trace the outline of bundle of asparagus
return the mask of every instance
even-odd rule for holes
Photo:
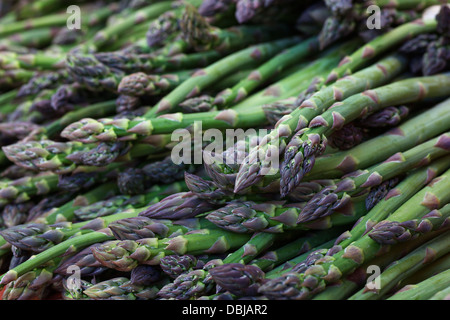
[[[450,237],[450,5],[438,0],[337,0],[307,1],[277,0],[75,1],[71,15],[59,0],[21,1],[0,3],[0,282],[2,300],[60,299],[75,300],[348,300],[448,299]],[[368,270],[374,267],[380,272],[374,282]]]

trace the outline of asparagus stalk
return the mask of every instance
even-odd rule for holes
[[[439,210],[433,211],[426,215],[420,218],[406,221],[400,223],[395,221],[382,221],[375,225],[369,235],[374,240],[380,243],[387,244],[394,244],[409,241],[419,235],[430,231],[438,230],[447,224],[450,214],[450,205],[446,205]]]
[[[333,239],[323,243],[319,243],[316,247],[309,247],[308,251],[298,255],[273,269],[267,272],[266,271],[265,279],[270,279],[275,278],[283,273],[288,272],[292,270],[297,270],[313,263],[318,259],[322,257],[332,248],[334,243],[337,239]]]
[[[372,60],[408,39],[417,35],[430,32],[436,30],[437,22],[434,17],[420,19],[401,25],[385,34],[377,37],[365,45],[361,47],[349,56],[344,58],[341,62],[338,67],[333,70],[328,76],[324,84],[327,85],[335,81],[344,76],[352,73],[352,71],[358,69],[369,61]]]
[[[17,280],[13,281],[6,285],[5,290],[2,296],[2,300],[41,300],[47,296],[49,287],[53,278],[53,272],[62,258],[56,258],[47,265],[46,266],[37,268],[22,275]]]
[[[450,284],[449,280],[450,270],[446,270],[438,274],[415,285],[408,286],[396,293],[392,296],[387,299],[389,300],[422,300],[431,299],[434,295],[447,288]]]
[[[163,272],[173,279],[177,278],[181,274],[191,271],[193,269],[200,269],[206,264],[199,256],[199,259],[192,255],[184,255],[180,256],[176,255],[170,255],[161,259],[160,266]]]
[[[36,223],[53,224],[57,222],[72,221],[74,217],[74,211],[84,205],[90,204],[109,196],[114,195],[117,191],[116,184],[106,183],[84,194],[77,196],[76,198],[57,208],[53,208],[44,215],[43,216],[39,216],[28,221],[28,223]],[[10,247],[7,242],[4,238],[0,236],[0,257],[10,252]]]
[[[116,235],[114,223],[119,220],[126,220],[130,218],[137,217],[141,211],[145,209],[144,206],[150,203],[159,201],[168,192],[172,191],[178,187],[171,185],[161,188],[155,188],[145,196],[147,201],[142,206],[123,208],[116,213],[105,216],[97,217],[90,220],[76,223],[64,222],[54,224],[38,223],[31,223],[8,228],[1,232],[2,237],[8,242],[18,248],[25,250],[36,252],[42,252],[53,246],[66,240],[71,237],[111,226],[112,232]],[[154,237],[163,235],[165,236],[181,229],[177,226],[173,227],[166,222],[161,221],[161,225],[153,221],[154,227],[147,230],[148,234]],[[77,215],[77,210],[85,210],[85,206],[74,210],[74,215]]]
[[[169,284],[162,288],[158,295],[163,298],[170,299],[174,298],[184,300],[195,298],[211,291],[214,286],[214,283],[209,271],[216,266],[224,264],[236,263],[245,264],[250,262],[260,253],[272,245],[274,241],[280,237],[285,237],[285,234],[280,235],[268,233],[256,233],[247,243],[234,252],[230,254],[222,261],[212,261],[204,266],[203,270],[194,270],[185,274],[180,275],[173,283]],[[298,239],[297,246],[298,250],[289,252],[294,255],[306,251],[315,244],[326,241],[333,237],[334,233],[327,231],[321,231],[303,236]],[[289,235],[295,236],[295,232]]]
[[[274,102],[296,96],[305,91],[310,84],[311,79],[320,78],[324,76],[324,74],[328,68],[333,68],[341,57],[346,55],[360,45],[360,39],[352,39],[342,44],[335,46],[321,53],[318,58],[310,63],[306,62],[306,65],[301,64],[297,67],[294,66],[293,73],[287,76],[283,79],[272,84],[247,98],[233,106],[233,109],[244,109],[252,105],[261,105]],[[286,82],[290,85],[284,88]],[[294,81],[294,85],[291,85],[291,80]],[[270,99],[266,98],[266,96],[273,97]]]
[[[173,72],[174,71],[187,70],[207,66],[224,57],[224,53],[213,50],[207,52],[179,54],[171,56],[167,56],[148,54],[136,54],[116,52],[103,52],[94,54],[93,57],[101,64],[107,67],[120,70],[126,73],[142,72],[149,73]],[[81,63],[79,67],[83,67]]]
[[[0,47],[4,49],[1,51],[10,51],[9,48],[16,45],[25,47],[30,48],[35,48],[39,49],[47,46],[51,43],[54,37],[59,33],[61,29],[56,27],[48,27],[46,28],[32,29],[21,33],[12,35],[6,39],[0,41]]]
[[[196,121],[201,121],[203,129],[214,128],[218,129],[255,127],[266,123],[265,115],[260,103],[279,99],[281,92],[288,92],[290,88],[298,91],[304,89],[307,81],[310,76],[325,72],[348,50],[354,47],[357,43],[353,41],[333,50],[327,55],[305,68],[271,86],[262,92],[248,98],[231,109],[221,111],[205,112],[190,114],[179,113],[163,115],[149,119],[145,114],[142,120],[118,119],[120,120],[104,119],[95,120],[88,118],[71,124],[61,133],[63,137],[84,142],[95,141],[115,140],[121,136],[126,136],[130,139],[136,138],[140,135],[145,136],[156,134],[160,130],[171,133],[176,129],[184,128],[191,125]],[[196,77],[187,81],[191,82],[195,81]]]
[[[78,108],[65,114],[57,119],[53,121],[44,127],[45,132],[41,135],[45,135],[50,138],[64,129],[64,127],[71,123],[82,119],[86,117],[94,117],[94,118],[107,116],[113,114],[115,110],[116,106],[115,101],[112,100],[108,101],[96,103],[89,106]]]
[[[137,195],[126,195],[122,194],[97,202],[81,207],[74,212],[77,220],[82,221],[88,221],[100,217],[107,216],[118,213],[126,209],[133,208],[142,208],[153,204],[156,199],[168,196],[173,193],[181,192],[187,189],[184,183],[178,182],[174,182],[169,185],[161,185],[163,186],[156,185],[150,188],[146,193]]]
[[[266,162],[263,156],[271,150],[281,155],[285,147],[289,140],[296,131],[307,126],[309,121],[332,105],[335,101],[339,101],[344,99],[367,88],[373,88],[383,84],[389,81],[399,73],[405,66],[404,60],[396,56],[392,56],[353,75],[336,82],[334,86],[329,86],[322,90],[302,105],[302,107],[295,110],[283,119],[280,120],[273,131],[266,136],[259,145],[252,149],[242,165],[239,171],[236,183],[235,192],[242,190],[253,184],[257,183],[263,178],[264,170],[268,171],[271,165]]]
[[[149,75],[142,72],[136,73],[123,77],[120,82],[118,88],[118,92],[122,94],[133,96],[155,95],[159,95],[163,93],[169,92],[185,81],[190,78],[195,71],[181,71],[176,73],[159,75],[160,74]]]
[[[214,205],[222,205],[227,203],[231,201],[235,201],[237,202],[250,200],[257,201],[263,201],[267,199],[257,194],[254,194],[242,196],[237,195],[227,190],[223,189],[218,185],[212,181],[207,181],[198,176],[185,172],[185,181],[190,191],[200,198],[205,200],[210,203]]]
[[[27,54],[16,54],[12,52],[0,52],[0,66],[5,70],[25,69],[26,70],[32,69],[43,70],[53,70],[60,69],[64,67],[64,60],[65,56],[61,56],[55,55],[53,56],[46,52],[39,52]]]
[[[339,241],[339,245],[341,249],[345,249],[350,244],[369,232],[373,227],[375,225],[388,217],[389,213],[394,212],[402,206],[407,201],[428,184],[433,179],[437,176],[441,175],[444,171],[448,169],[448,162],[450,158],[447,156],[436,160],[428,165],[413,171],[399,183],[396,187],[389,191],[384,198],[377,204],[349,230],[342,235]]]
[[[56,142],[44,139],[39,141],[21,142],[4,147],[3,150],[8,158],[18,165],[28,169],[46,171],[51,170],[60,174],[72,172],[81,164],[98,167],[105,166],[115,161],[119,162],[160,152],[165,148],[170,141],[170,135],[155,135],[146,140],[149,143],[140,144],[136,144],[130,148],[128,144],[120,142],[111,144],[107,143],[99,144],[84,144],[77,142]]]
[[[17,98],[35,95],[42,91],[42,90],[55,87],[60,84],[65,83],[65,81],[71,82],[72,80],[69,74],[66,70],[63,69],[61,70],[45,72],[44,74],[38,74],[34,76],[25,84],[21,86],[17,94]]]
[[[332,284],[327,285],[325,290],[312,297],[312,300],[342,300],[347,299],[367,284],[369,275],[367,272],[369,266],[378,266],[382,271],[395,261],[402,258],[425,243],[434,239],[434,236],[429,239],[426,237],[415,239],[401,246],[396,246],[392,247],[388,254],[381,255],[365,263],[354,271],[350,273],[344,278]],[[442,258],[430,265],[433,265],[444,258]]]
[[[364,263],[368,262],[380,253],[389,249],[390,245],[382,245],[374,241],[366,234],[355,241],[344,249],[337,252],[321,264],[316,263],[301,274],[296,274],[290,273],[285,275],[285,279],[292,279],[289,286],[291,289],[290,293],[294,299],[307,299],[322,291],[327,284],[334,283]],[[441,199],[444,204],[448,202],[448,197],[443,190],[447,188],[449,171],[443,174],[431,181],[428,186],[422,189],[389,216],[388,220],[395,221],[405,221],[423,216],[431,210],[439,208]],[[274,282],[260,288],[260,293],[269,294],[274,298],[282,298],[285,294],[282,290],[274,289]],[[435,233],[427,235],[434,238]]]
[[[34,76],[34,72],[29,70],[21,69],[15,69],[11,70],[0,70],[0,87],[2,90],[7,89],[16,88],[21,85],[27,82]]]
[[[347,151],[328,154],[317,158],[313,168],[304,178],[310,180],[319,178],[337,178],[361,168],[366,168],[378,162],[382,161],[396,152],[400,151],[404,151],[433,137],[448,130],[450,118],[447,119],[450,109],[450,99],[447,99],[431,108],[420,113],[399,126],[390,130]]]
[[[450,233],[446,232],[421,246],[401,259],[397,260],[381,273],[379,277],[380,283],[380,289],[368,289],[367,287],[362,289],[350,297],[349,300],[371,300],[382,299],[395,285],[395,284],[404,279],[408,276],[416,272],[448,253],[448,242],[450,235]],[[433,252],[434,253],[430,256],[429,252]]]
[[[131,240],[126,240],[110,242],[106,245],[100,246],[93,249],[93,253],[96,259],[101,262],[104,266],[121,271],[129,271],[141,264],[158,265],[161,258],[167,255],[174,254],[222,253],[226,253],[229,250],[240,246],[249,240],[249,236],[236,234],[212,229],[200,229],[193,232],[171,238],[160,239],[152,238],[148,238],[135,241]]]
[[[304,203],[267,203],[244,202],[240,201],[232,202],[221,208],[209,213],[206,218],[221,228],[234,232],[241,233],[268,232],[281,233],[288,230],[328,229],[336,226],[348,224],[357,220],[367,213],[364,203],[364,199],[358,199],[356,198],[351,200],[351,204],[343,210],[342,215],[338,212],[332,217],[318,221],[311,224],[298,224],[297,220],[303,209]]]
[[[0,285],[5,285],[15,280],[19,277],[28,272],[51,260],[56,258],[62,255],[76,252],[81,249],[95,243],[97,243],[115,239],[107,228],[102,230],[96,231],[75,237],[58,244],[34,256],[34,258],[26,261],[12,269],[11,269],[0,277]]]
[[[36,223],[52,224],[66,221],[73,221],[75,216],[75,211],[83,206],[85,206],[99,201],[108,197],[116,195],[118,193],[117,186],[112,182],[102,184],[83,194],[77,195],[74,199],[59,207],[51,210],[44,216],[39,217],[29,222]]]
[[[217,266],[211,269],[210,273],[214,281],[222,288],[238,296],[253,296],[258,295],[257,290],[267,277],[266,271],[268,271],[299,254],[298,248],[301,248],[300,253],[305,251],[307,247],[315,246],[324,240],[319,233],[313,233],[309,235],[310,239],[306,247],[305,239],[301,237],[280,247],[270,251],[246,264],[240,263],[229,263]],[[311,257],[311,251],[309,251],[308,257]],[[343,228],[336,228],[335,231],[341,229]],[[304,252],[301,256],[307,255]],[[294,270],[298,267],[294,265]]]
[[[443,142],[449,138],[448,134],[443,134],[403,153],[399,153],[389,158],[380,164],[367,169],[368,170],[359,171],[341,180],[336,186],[327,188],[322,190],[313,197],[304,207],[298,219],[298,222],[304,222],[313,220],[328,215],[345,203],[350,200],[351,195],[359,194],[363,193],[389,179],[421,165],[425,159],[426,163],[447,154],[447,148]]]
[[[11,35],[18,32],[24,31],[31,28],[55,27],[56,26],[65,26],[67,23],[67,14],[53,14],[51,15],[46,15],[46,16],[27,19],[21,21],[17,21],[7,24],[2,24],[2,27],[0,29],[0,36],[3,37]]]
[[[148,300],[156,298],[157,293],[166,281],[150,285],[139,285],[133,284],[131,280],[125,277],[118,277],[100,282],[86,288],[82,293],[93,300]]]
[[[0,188],[1,188],[0,195],[0,205],[4,206],[5,204],[10,203],[19,203],[27,201],[33,197],[50,193],[56,190],[58,178],[58,175],[49,173],[51,174],[45,174],[33,177],[26,177],[22,178],[9,182],[5,183],[1,183]]]
[[[259,253],[271,246],[277,237],[276,235],[272,234],[258,233],[237,250],[229,254],[224,260],[217,259],[210,261],[204,265],[203,269],[189,271],[180,275],[172,282],[163,287],[158,294],[161,298],[170,299],[174,298],[182,300],[187,300],[198,297],[211,291],[214,286],[209,270],[214,267],[226,263],[231,263],[241,261],[249,261]]]
[[[368,113],[372,113],[376,111],[392,105],[397,105],[421,100],[428,97],[446,97],[448,93],[441,85],[450,79],[449,74],[444,74],[431,77],[426,77],[414,78],[400,81],[371,90],[367,90],[361,93],[352,96],[339,103],[334,104],[330,109],[313,119],[309,124],[309,128],[298,131],[293,137],[286,147],[283,161],[280,172],[281,176],[281,194],[285,195],[295,186],[314,165],[316,155],[321,154],[326,147],[326,137],[346,124],[358,118],[361,114]],[[354,108],[355,104],[361,107]]]
[[[277,55],[253,71],[251,73],[247,78],[242,80],[232,88],[227,89],[219,93],[215,98],[213,103],[219,107],[227,107],[244,99],[253,91],[264,83],[276,73],[281,72],[284,68],[288,68],[292,65],[301,61],[318,50],[317,45],[317,39],[313,37],[314,38],[307,39]]]
[[[225,57],[217,62],[210,65],[202,70],[197,71],[192,78],[184,82],[157,103],[144,117],[148,118],[167,113],[177,108],[178,104],[187,98],[195,96],[205,88],[221,78],[241,68],[247,64],[251,63],[255,60],[263,62],[269,59],[284,49],[296,43],[299,39],[294,37],[252,46]]]
[[[448,287],[443,289],[433,294],[428,300],[449,300],[450,296],[450,286]]]
[[[162,2],[151,4],[134,12],[122,20],[115,24],[113,24],[96,33],[96,34],[93,38],[83,45],[86,48],[90,50],[96,51],[100,49],[107,44],[117,39],[118,37],[129,29],[137,24],[145,23],[146,21],[150,21],[156,18],[161,14],[171,9],[173,1],[162,1]]]
[[[279,38],[288,35],[289,31],[286,26],[280,25],[275,25],[267,26],[263,25],[255,26],[247,26],[243,25],[238,27],[233,27],[222,29],[212,26],[197,10],[194,6],[187,4],[179,22],[180,31],[181,31],[180,37],[187,43],[188,47],[192,48],[197,52],[213,50],[224,51],[232,49],[240,49],[258,42],[272,41],[275,37]],[[173,46],[170,50],[173,51]]]
[[[450,255],[448,254],[443,256],[435,261],[429,264],[425,267],[414,273],[398,283],[390,292],[391,294],[397,291],[406,285],[415,284],[450,268]]]
[[[66,13],[57,13],[55,14],[51,14],[39,17],[34,16],[23,20],[15,21],[2,25],[0,29],[0,36],[3,37],[28,30],[32,28],[34,29],[59,26],[64,27],[67,25],[67,19],[68,17]],[[94,11],[86,16],[82,21],[83,26],[87,27],[96,25],[104,21],[113,13],[117,11],[117,4],[111,4]]]

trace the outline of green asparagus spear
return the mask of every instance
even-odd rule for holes
[[[438,274],[415,285],[408,286],[404,288],[392,296],[387,299],[390,300],[424,300],[432,298],[436,294],[442,290],[446,289],[450,284],[449,280],[450,270],[446,270]]]
[[[450,233],[447,232],[426,243],[407,255],[403,258],[398,260],[393,263],[379,275],[379,288],[372,289],[366,287],[361,290],[350,297],[349,300],[369,300],[382,299],[390,289],[392,289],[396,283],[429,264],[446,254],[450,250],[448,246],[448,241],[450,238]],[[428,254],[433,251],[433,254]]]
[[[369,87],[373,88],[389,81],[404,69],[405,63],[401,57],[392,56],[353,75],[336,82],[334,86],[327,87],[319,92],[300,107],[284,118],[281,119],[274,129],[259,145],[252,149],[242,165],[239,171],[236,183],[236,192],[260,181],[264,174],[264,170],[269,171],[270,164],[265,162],[264,156],[270,150],[277,151],[280,156],[285,149],[285,146],[296,131],[307,126],[309,122],[315,116],[324,111],[336,101],[342,100]],[[257,155],[262,155],[259,159]]]
[[[304,207],[299,217],[298,222],[310,221],[322,217],[329,215],[334,210],[349,201],[351,195],[364,193],[369,189],[380,184],[384,181],[421,165],[424,161],[426,163],[449,153],[445,142],[449,137],[447,133],[422,144],[403,153],[399,153],[387,159],[382,163],[362,171],[354,172],[356,173],[343,179],[334,187],[332,186],[322,190],[313,197]]]
[[[421,100],[427,97],[447,97],[449,93],[444,88],[443,84],[450,79],[449,74],[444,74],[431,77],[422,77],[409,79],[396,82],[371,90],[367,90],[359,94],[354,95],[346,99],[340,103],[336,103],[321,115],[313,119],[309,124],[309,128],[298,131],[293,137],[286,147],[283,162],[280,169],[281,179],[281,195],[287,194],[304,176],[314,165],[316,155],[322,153],[326,146],[326,137],[336,130],[340,129],[344,125],[366,113],[371,113],[391,105],[397,105]],[[361,106],[358,108],[354,108],[355,105]]]

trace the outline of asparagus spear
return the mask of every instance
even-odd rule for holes
[[[144,116],[147,118],[163,114],[175,109],[184,99],[189,98],[196,95],[205,88],[222,77],[237,70],[243,66],[256,60],[263,62],[272,57],[284,49],[296,43],[299,39],[295,37],[266,43],[259,45],[255,45],[232,54],[214,63],[202,70],[197,71],[192,78],[184,82],[162,99]]]
[[[187,219],[212,210],[218,206],[213,204],[205,199],[203,199],[192,192],[188,191],[189,192],[181,192],[172,194],[161,201],[149,207],[141,212],[140,216],[158,219]]]
[[[0,52],[0,66],[5,70],[23,69],[27,70],[31,69],[46,70],[53,70],[60,69],[64,67],[64,56],[53,56],[46,52],[38,52],[31,54],[16,54],[12,52]]]
[[[305,251],[305,242],[303,236],[280,247],[270,251],[246,264],[238,263],[228,263],[212,268],[210,272],[213,279],[220,287],[238,296],[253,296],[258,295],[257,290],[267,277],[265,272],[298,255],[298,248],[301,247],[301,251]],[[312,233],[308,242],[309,247],[314,246],[323,241],[319,235]],[[316,250],[312,252],[310,249],[307,260],[310,259],[309,263],[312,263],[312,256],[320,250]],[[297,264],[292,270],[296,270],[301,267]],[[318,254],[317,259],[322,256]],[[305,253],[300,255],[305,257]]]
[[[359,94],[354,95],[346,99],[341,103],[336,103],[328,110],[321,115],[313,119],[309,124],[309,128],[298,131],[292,138],[286,147],[283,161],[280,172],[281,176],[281,194],[285,195],[295,186],[314,165],[316,155],[322,153],[326,146],[326,137],[347,123],[358,118],[361,114],[374,112],[390,105],[396,105],[420,100],[427,97],[446,97],[449,93],[442,89],[442,82],[448,81],[450,78],[448,74],[438,75],[438,76],[414,78],[400,81],[371,90],[367,90]],[[357,103],[361,107],[353,108]]]
[[[369,189],[380,184],[384,181],[421,165],[425,159],[426,163],[447,154],[447,148],[443,142],[449,138],[447,133],[422,144],[403,153],[399,153],[387,159],[383,163],[374,166],[365,170],[356,172],[343,179],[334,187],[329,187],[320,191],[309,201],[303,209],[298,219],[298,222],[310,221],[322,217],[329,215],[334,210],[349,201],[351,195],[364,193]]]
[[[104,216],[115,214],[130,208],[141,208],[152,204],[160,200],[160,198],[156,196],[165,197],[175,192],[180,192],[187,189],[184,183],[176,182],[166,186],[156,185],[150,188],[145,194],[133,195],[119,195],[83,207],[78,209],[74,212],[77,220],[81,221],[85,221]]]
[[[32,177],[26,177],[22,178],[9,182],[5,183],[1,183],[0,188],[1,188],[0,195],[0,205],[4,206],[5,204],[10,203],[19,203],[27,201],[31,198],[36,196],[43,195],[50,193],[56,190],[58,178],[58,175],[50,173]]]
[[[0,87],[2,90],[16,88],[27,82],[34,76],[34,72],[29,70],[21,69],[15,69],[11,70],[0,70]]]
[[[52,39],[59,33],[61,29],[57,27],[48,27],[46,28],[32,29],[18,34],[14,34],[5,39],[0,41],[0,47],[5,49],[1,51],[11,51],[8,49],[15,45],[26,46],[24,47],[31,48],[42,49],[52,43]]]
[[[414,284],[420,282],[445,270],[449,269],[450,265],[450,255],[447,254],[433,262],[429,264],[425,267],[420,269],[419,271],[414,273],[410,276],[406,277],[404,280],[399,282],[390,292],[391,294],[397,291],[403,287],[410,284]]]
[[[156,135],[149,138],[145,144],[137,144],[131,147],[127,144],[122,142],[116,143],[91,144],[87,145],[76,142],[55,142],[51,140],[45,140],[25,142],[21,142],[4,147],[3,149],[8,159],[20,166],[34,170],[48,171],[48,169],[61,174],[71,172],[77,168],[80,164],[99,167],[105,166],[114,161],[120,162],[130,160],[130,159],[157,153],[163,150],[170,141],[170,135]]]
[[[213,279],[209,271],[216,266],[233,263],[246,264],[253,260],[256,256],[270,246],[280,235],[267,233],[257,233],[244,245],[234,252],[230,254],[222,261],[213,261],[206,264],[202,270],[195,270],[179,276],[173,283],[169,284],[162,288],[158,295],[164,298],[173,298],[186,300],[201,296],[211,291],[214,285]],[[336,235],[331,229],[331,232],[327,231],[321,231],[305,235],[295,240],[296,250],[289,250],[289,254],[293,256],[303,253],[316,244],[325,242]],[[274,257],[264,257],[269,260]],[[287,235],[281,235],[283,238]]]
[[[42,17],[38,17],[27,19],[21,21],[17,21],[7,24],[2,25],[0,29],[0,36],[3,37],[32,28],[52,27],[59,26],[65,26],[67,23],[67,14],[53,14],[51,15],[47,15]]]
[[[34,252],[42,252],[51,247],[66,240],[71,237],[111,226],[112,232],[117,235],[116,229],[120,230],[120,225],[115,224],[115,222],[122,219],[125,224],[127,219],[137,217],[141,211],[145,209],[145,205],[160,201],[167,193],[177,189],[177,186],[170,185],[160,188],[155,188],[145,196],[146,200],[144,205],[130,206],[123,208],[116,213],[105,216],[100,216],[89,220],[76,223],[66,222],[53,224],[39,223],[31,223],[8,228],[1,232],[2,237],[8,242],[13,245],[24,250],[30,250]],[[165,236],[176,231],[183,230],[183,228],[176,226],[172,226],[167,222],[161,221],[151,223],[155,226],[146,230],[148,235],[154,237],[163,235]],[[84,206],[73,211],[74,215],[77,215],[77,211],[86,209]]]
[[[392,56],[353,75],[336,82],[334,86],[327,87],[312,97],[310,101],[304,103],[301,107],[294,111],[279,122],[271,133],[267,135],[259,145],[252,149],[242,165],[239,171],[236,183],[235,192],[236,192],[258,182],[262,179],[264,169],[269,168],[270,164],[264,162],[264,158],[258,158],[257,154],[266,155],[270,150],[277,151],[274,147],[277,146],[279,155],[283,152],[288,141],[296,131],[307,126],[309,121],[332,105],[335,100],[340,101],[368,87],[373,88],[389,81],[399,73],[404,68],[405,64],[401,57]]]
[[[293,270],[297,271],[301,268],[311,265],[316,261],[326,255],[330,248],[332,248],[334,243],[337,239],[333,239],[323,243],[319,243],[316,247],[309,246],[308,251],[298,255],[273,269],[267,272],[266,273],[265,278],[268,279],[275,278],[283,273]]]
[[[215,98],[213,103],[219,107],[226,107],[243,100],[254,90],[260,86],[276,73],[278,73],[292,65],[301,61],[318,50],[317,45],[317,39],[313,37],[314,38],[307,39],[277,55],[258,68],[251,72],[249,76],[241,81],[232,88],[227,89],[219,93]]]
[[[395,221],[382,221],[375,225],[369,235],[375,241],[385,244],[393,244],[408,241],[420,234],[433,231],[438,230],[447,224],[450,213],[450,205],[446,205],[438,211],[433,211],[419,219],[408,220],[400,223]]]
[[[253,105],[261,105],[274,102],[296,96],[305,91],[310,83],[311,79],[320,78],[324,76],[324,73],[327,73],[326,69],[334,67],[340,58],[353,50],[360,45],[360,39],[350,39],[350,40],[340,45],[335,46],[321,53],[318,58],[310,63],[300,64],[297,68],[294,66],[292,73],[288,75],[283,79],[272,84],[247,98],[233,106],[233,109],[238,109],[247,108]],[[294,86],[292,86],[290,82],[295,79]],[[272,96],[272,99],[265,98],[267,97]],[[288,86],[284,88],[286,82]]]
[[[448,287],[443,289],[433,294],[428,300],[449,300],[450,296],[450,286]]]
[[[235,16],[239,23],[244,23],[256,18],[260,14],[266,10],[274,9],[275,13],[277,10],[275,9],[281,9],[292,10],[296,8],[296,2],[292,0],[276,0],[268,1],[242,0],[238,0],[236,4],[236,9]]]
[[[448,169],[448,163],[449,157],[447,156],[436,160],[428,165],[413,171],[406,177],[393,189],[388,192],[384,198],[377,204],[349,230],[342,235],[339,241],[339,248],[344,249],[354,241],[355,241],[365,234],[366,234],[379,222],[385,219],[389,213],[396,211],[401,206],[429,183],[434,177],[441,175],[444,171]]]
[[[62,84],[66,81],[71,82],[71,79],[68,72],[64,69],[61,70],[46,72],[43,74],[38,74],[34,76],[25,84],[21,86],[17,95],[18,98],[37,94],[41,91],[45,89],[54,87],[60,84]]]
[[[389,245],[382,245],[374,241],[366,234],[355,241],[343,249],[334,254],[328,259],[322,263],[313,265],[304,272],[300,274],[289,273],[285,275],[283,279],[290,279],[289,294],[293,299],[307,299],[322,291],[327,284],[336,282],[353,270],[362,264],[369,261],[385,250],[389,249]],[[447,196],[443,190],[448,187],[446,185],[450,171],[448,171],[431,181],[428,186],[422,189],[389,216],[388,220],[397,221],[406,221],[418,217],[423,216],[431,210],[439,208],[441,199],[443,203],[448,202]],[[285,293],[281,290],[275,289],[274,285],[280,282],[275,282],[263,285],[260,289],[260,293],[267,295],[270,294],[272,298],[282,298]],[[437,236],[433,233],[428,235],[431,238]],[[281,284],[280,289],[286,289]]]
[[[151,4],[134,12],[119,22],[111,25],[96,33],[96,35],[86,43],[82,46],[90,50],[96,51],[100,49],[108,43],[114,41],[119,36],[125,32],[131,27],[137,24],[141,24],[156,18],[161,14],[171,9],[172,1],[162,1],[162,2]]]
[[[258,42],[272,41],[275,38],[280,38],[288,35],[289,31],[285,26],[276,24],[269,26],[262,25],[252,26],[247,26],[243,25],[238,27],[233,27],[222,29],[212,26],[197,10],[194,6],[187,4],[183,13],[180,19],[179,24],[181,31],[181,38],[185,40],[188,46],[198,52],[211,50],[226,51],[232,49],[241,49]]]
[[[210,65],[212,63],[224,57],[225,54],[214,50],[206,51],[207,52],[179,54],[171,56],[165,56],[149,54],[137,54],[117,52],[103,52],[94,54],[93,57],[100,63],[109,68],[120,70],[126,73],[142,72],[151,73],[169,72],[193,69]]]
[[[261,203],[237,201],[229,203],[225,206],[209,213],[206,218],[221,228],[231,231],[239,233],[268,232],[280,233],[289,230],[327,229],[336,226],[343,225],[354,222],[367,213],[364,204],[364,199],[352,199],[351,204],[344,211],[343,216],[338,213],[328,219],[323,219],[310,224],[299,224],[296,222],[303,209],[304,203],[274,203],[266,202]]]
[[[131,240],[126,240],[111,242],[107,245],[100,246],[93,249],[94,256],[105,266],[122,271],[129,271],[141,264],[158,265],[161,258],[170,254],[209,253],[224,253],[231,249],[238,247],[245,243],[250,237],[246,235],[240,235],[212,229],[199,229],[193,232],[171,238],[162,239],[148,238],[135,241]]]
[[[100,282],[86,288],[82,293],[93,300],[147,300],[156,298],[157,293],[166,281],[165,281],[151,285],[137,285],[132,283],[130,279],[123,277],[118,277]]]
[[[450,100],[448,99],[431,108],[420,113],[399,126],[388,131],[355,147],[350,150],[343,152],[338,152],[318,157],[312,170],[306,175],[306,179],[316,179],[319,177],[336,178],[361,168],[365,168],[383,160],[390,156],[396,152],[406,150],[431,138],[447,130],[447,123],[446,114],[448,114],[447,109],[450,108]]]
[[[148,75],[142,72],[136,73],[123,77],[120,82],[118,88],[119,93],[133,96],[154,95],[158,95],[164,93],[169,92],[175,88],[180,84],[190,78],[195,71],[182,71],[177,73],[160,75]]]
[[[53,277],[53,272],[62,258],[56,258],[47,265],[42,267],[37,268],[24,274],[14,281],[10,282],[5,288],[5,290],[2,296],[2,300],[40,300],[46,297],[49,291],[49,287],[51,284]]]
[[[450,285],[449,280],[450,270],[446,270],[438,274],[415,285],[408,286],[396,293],[392,296],[387,299],[390,300],[424,300],[432,298],[436,294],[442,290],[446,289]]]
[[[401,246],[396,246],[392,247],[388,254],[381,255],[365,263],[344,278],[332,284],[327,285],[325,290],[312,297],[312,300],[342,300],[347,299],[367,284],[369,275],[367,272],[369,266],[378,266],[382,271],[395,261],[402,258],[425,243],[433,240],[434,236],[429,239],[425,237],[416,239],[406,243]],[[442,259],[442,258],[435,262],[436,263]]]
[[[263,91],[252,96],[238,104],[233,108],[228,110],[187,114],[178,113],[163,115],[152,119],[147,118],[148,113],[141,119],[133,121],[126,119],[113,120],[109,119],[102,119],[96,120],[87,118],[69,125],[61,134],[65,138],[88,142],[100,139],[114,140],[123,135],[131,138],[146,135],[155,134],[160,130],[171,132],[176,129],[183,128],[197,121],[202,121],[202,129],[212,128],[221,129],[240,127],[252,127],[264,124],[266,119],[260,103],[279,99],[281,92],[288,92],[291,88],[297,92],[303,89],[310,76],[325,72],[348,50],[355,46],[357,42],[353,41],[333,50],[326,55],[309,66],[282,80]],[[195,82],[196,77],[186,81]],[[178,88],[169,94],[175,93]]]
[[[214,286],[214,283],[208,271],[216,266],[228,263],[241,262],[247,262],[272,245],[277,237],[275,234],[258,233],[237,250],[229,254],[224,260],[217,259],[210,261],[203,266],[203,269],[190,271],[180,275],[171,283],[163,287],[158,294],[163,298],[169,299],[174,298],[184,300],[195,298],[211,291]]]
[[[58,244],[34,256],[34,258],[26,261],[16,267],[11,269],[0,277],[0,284],[5,285],[37,267],[47,262],[64,254],[74,253],[83,248],[96,243],[115,239],[107,228],[102,230],[96,231],[75,237]]]
[[[232,8],[235,1],[233,0],[206,0],[204,1],[203,1],[199,8],[199,10],[200,14],[206,17],[210,17],[214,16],[219,13],[226,12],[231,6]]]
[[[434,17],[430,18],[423,18],[401,25],[385,34],[375,38],[370,42],[360,48],[349,56],[344,58],[341,62],[338,67],[333,70],[328,76],[323,84],[327,85],[337,80],[345,75],[351,74],[352,71],[362,66],[369,61],[386,52],[411,37],[416,35],[434,31],[436,29],[437,23],[436,19]]]
[[[372,289],[364,288],[350,297],[349,300],[369,300],[382,299],[394,286],[397,283],[408,276],[443,256],[449,251],[448,245],[448,241],[450,238],[450,233],[446,232],[421,246],[401,259],[397,260],[381,273],[379,277],[380,283],[380,289]],[[433,254],[429,255],[431,251]]]

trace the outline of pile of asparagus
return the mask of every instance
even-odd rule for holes
[[[0,3],[0,251],[0,283],[2,300],[295,300],[306,299],[329,300],[437,300],[450,299],[450,8],[443,0],[306,0],[120,0],[72,1],[71,9],[60,0],[7,0]],[[182,150],[182,161],[175,160]]]

